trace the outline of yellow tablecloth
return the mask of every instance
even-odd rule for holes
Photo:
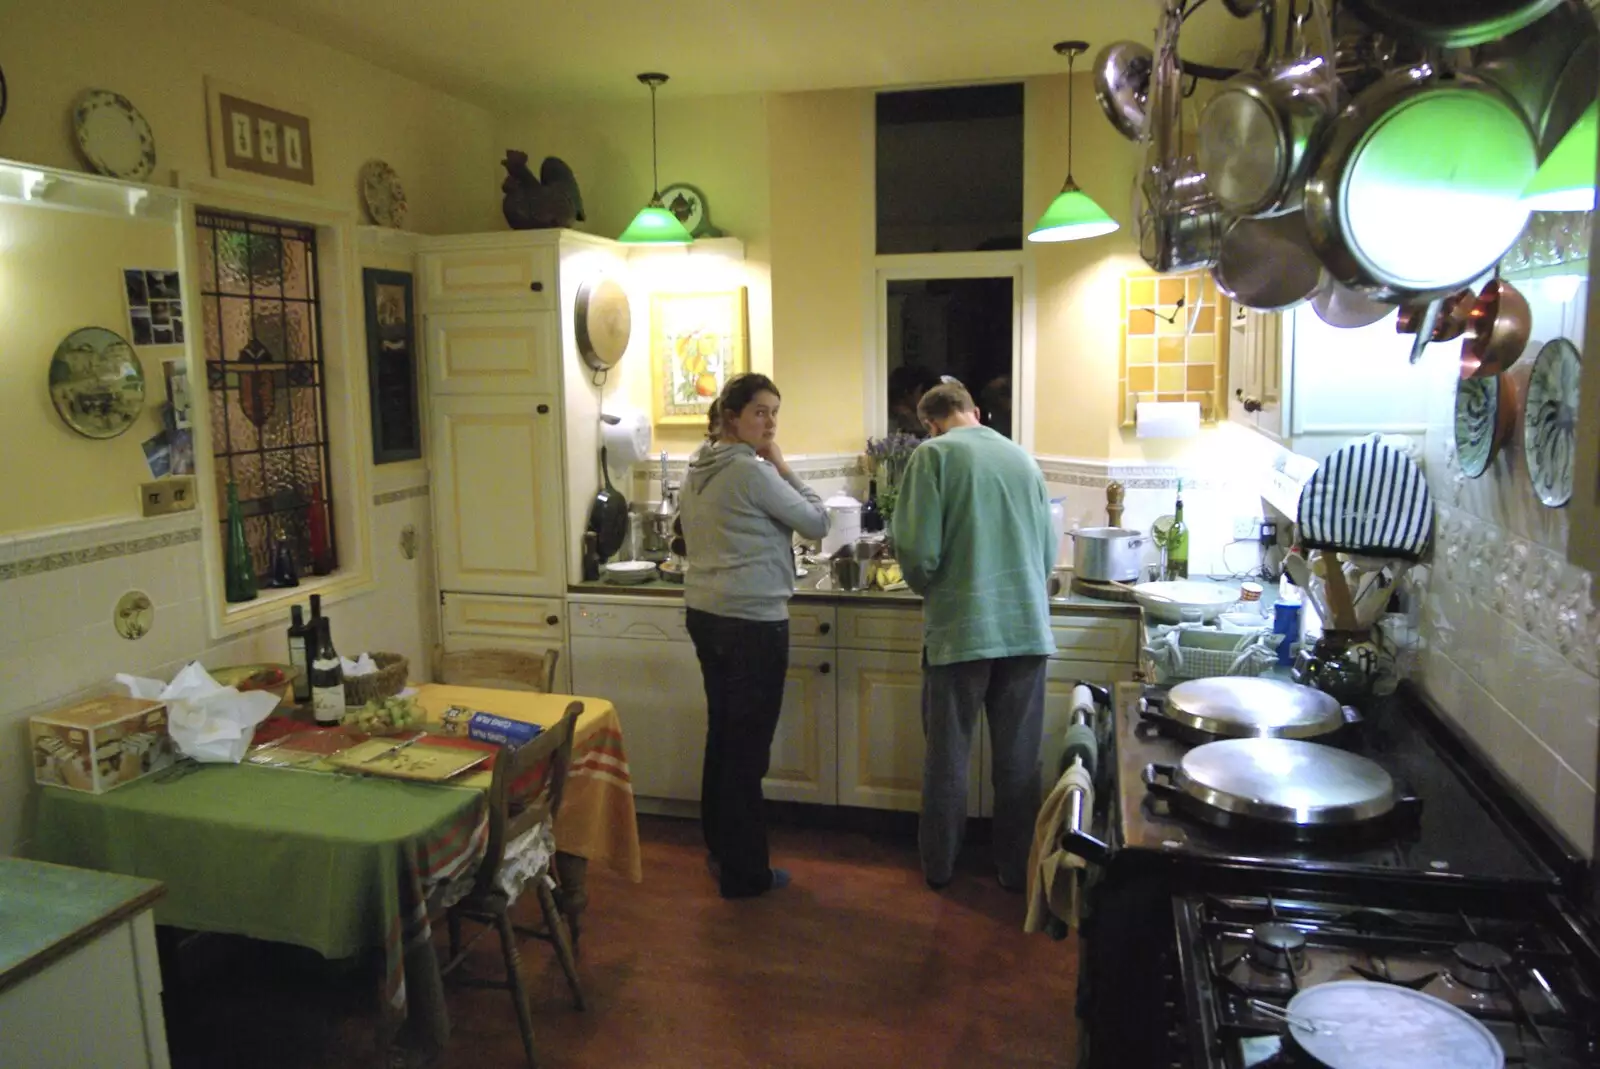
[[[642,880],[641,855],[633,792],[616,708],[605,699],[559,694],[545,694],[439,684],[421,684],[415,696],[431,722],[440,722],[446,709],[456,706],[547,726],[556,724],[573,700],[584,702],[584,710],[576,725],[571,766],[554,832],[559,850],[606,865],[636,883]],[[480,773],[486,784],[489,774]]]

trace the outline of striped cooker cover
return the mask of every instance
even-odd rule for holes
[[[1327,457],[1305,485],[1300,496],[1297,517],[1303,547],[1414,560],[1420,559],[1428,546],[1433,524],[1433,504],[1421,469],[1404,450],[1385,444],[1377,434],[1348,443]]]

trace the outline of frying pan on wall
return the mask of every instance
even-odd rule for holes
[[[602,373],[609,371],[622,357],[627,347],[631,332],[631,311],[626,291],[616,282],[608,277],[583,282],[576,295],[574,310],[574,332],[580,356],[591,370]]]
[[[601,458],[602,488],[597,492],[590,510],[587,530],[596,534],[598,556],[602,562],[610,559],[622,546],[626,538],[629,526],[627,501],[612,485],[607,464],[606,449],[602,445]]]

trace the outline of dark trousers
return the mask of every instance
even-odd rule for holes
[[[708,848],[720,866],[721,893],[727,898],[761,894],[772,886],[761,782],[769,769],[770,751],[781,709],[788,663],[789,623],[731,618],[689,609],[685,620],[702,668],[707,701],[708,721],[701,794],[702,826]]]
[[[968,771],[972,740],[981,711],[987,714],[993,751],[992,770],[994,801],[992,849],[998,874],[1008,886],[1020,888],[1026,883],[1028,857],[1040,801],[1039,768],[1047,662],[1041,655],[960,662],[942,666],[923,665],[922,717],[926,743],[919,843],[924,875],[937,884],[951,879],[967,821]]]

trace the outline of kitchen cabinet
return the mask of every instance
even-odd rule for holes
[[[1295,452],[1319,458],[1352,437],[1374,432],[1419,435],[1426,431],[1428,390],[1423,365],[1409,362],[1413,336],[1396,332],[1394,314],[1362,328],[1338,329],[1325,324],[1308,305],[1281,314],[1248,310],[1232,324],[1229,373],[1230,419],[1285,444]]]
[[[559,231],[545,231],[538,234],[508,233],[467,236],[435,242],[421,260],[421,310],[424,316],[439,312],[518,308],[554,308],[558,293],[557,274]]]
[[[560,421],[552,402],[541,401],[538,395],[438,395],[430,398],[432,493],[439,588],[443,591],[487,594],[560,596],[565,586],[561,465]]]
[[[555,313],[547,311],[434,314],[426,316],[429,390],[432,396],[451,394],[536,394],[553,407],[560,388],[557,337],[559,326]]]
[[[563,599],[453,593],[441,593],[443,647],[448,652],[486,648],[511,650],[542,658],[549,649],[566,650],[566,605]],[[554,689],[564,692],[570,691],[570,660],[564,656],[557,660]]]
[[[800,646],[792,642],[781,715],[771,751],[769,770],[763,782],[764,795],[769,799],[830,805],[838,804],[837,719],[835,676],[837,653],[833,648]]]

